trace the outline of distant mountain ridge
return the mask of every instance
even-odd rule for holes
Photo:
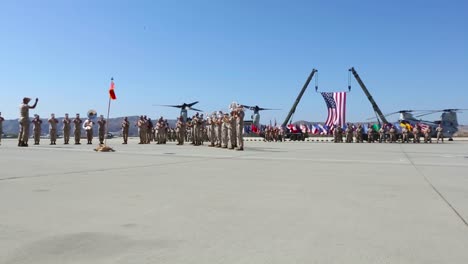
[[[3,135],[9,135],[15,136],[19,133],[19,128],[18,119],[14,119],[12,120],[5,120],[3,123]],[[110,132],[116,135],[120,135],[121,127],[122,122],[124,117],[109,118],[109,132]],[[129,136],[138,136],[138,130],[136,126],[136,123],[139,117],[140,116],[127,116],[130,124]],[[41,127],[42,135],[46,135],[49,134],[49,125],[46,118],[40,118],[43,122]],[[455,135],[463,135],[468,134],[468,125],[459,125],[459,132]],[[302,120],[292,122],[295,124],[301,124],[310,125],[319,123],[323,125],[323,122],[314,122]],[[58,131],[59,135],[62,135],[62,123],[63,117],[57,118],[59,121],[58,127]],[[170,127],[175,127],[176,120],[168,120]],[[96,124],[94,132],[97,136],[97,126]],[[353,122],[356,123],[360,123],[365,124],[370,122]],[[151,120],[154,125],[157,120]],[[74,126],[72,123],[72,131],[74,130]],[[82,118],[83,122],[87,118]],[[84,136],[84,131],[82,128],[82,133]],[[32,132],[32,123],[30,126]],[[74,117],[70,119],[74,120]],[[277,125],[281,125],[279,122]]]

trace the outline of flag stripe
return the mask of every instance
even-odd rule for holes
[[[346,92],[321,92],[322,95],[326,103],[328,111],[328,115],[324,125],[330,127],[334,125],[338,126],[343,127],[346,122]]]

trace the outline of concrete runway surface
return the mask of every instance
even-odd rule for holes
[[[0,263],[64,264],[69,263],[201,263],[373,263],[452,263],[468,264],[468,142],[447,142],[443,144],[347,144],[300,142],[273,143],[246,142],[245,152],[187,145],[138,145],[133,138],[128,145],[121,145],[121,138],[107,141],[117,151],[113,153],[98,153],[91,150],[97,145],[62,145],[60,138],[57,146],[42,145],[18,148],[15,140],[3,140],[0,149]]]

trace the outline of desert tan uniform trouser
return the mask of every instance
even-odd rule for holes
[[[243,130],[244,124],[243,120],[236,122],[236,128],[237,142],[237,146],[239,149],[243,149],[244,145],[243,138]]]
[[[81,135],[81,128],[75,128],[74,133],[74,135],[75,143],[80,143]]]
[[[99,129],[99,134],[98,132],[99,136],[99,140],[100,142],[104,142],[105,136],[105,129]]]
[[[91,142],[93,138],[93,129],[88,129],[90,130],[86,130],[87,138],[88,141]]]
[[[233,148],[237,147],[237,141],[236,120],[234,119],[230,121],[229,128],[229,139],[231,146],[231,148]]]
[[[20,127],[19,134],[19,140],[26,144],[28,142],[29,134],[29,118],[20,118],[19,123]]]
[[[55,129],[49,129],[49,134],[51,143],[55,143],[57,138],[57,130]]]
[[[70,138],[70,128],[65,128],[63,129],[64,143],[68,143]]]
[[[122,134],[124,142],[125,143],[127,143],[128,140],[129,130],[127,127],[126,129],[122,129]]]

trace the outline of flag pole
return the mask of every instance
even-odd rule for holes
[[[105,137],[104,142],[105,147],[106,145],[106,143],[108,135],[109,120],[110,110],[111,103],[111,99],[109,96],[108,107],[107,113],[106,126]]]
[[[111,78],[111,86],[109,90],[109,99],[108,103],[107,116],[105,132],[104,139],[104,144],[102,145],[100,144],[98,148],[95,149],[95,151],[104,152],[113,152],[114,150],[106,145],[107,141],[109,124],[110,111],[111,101],[112,99],[116,99],[114,91],[113,92],[114,87],[113,78]]]

